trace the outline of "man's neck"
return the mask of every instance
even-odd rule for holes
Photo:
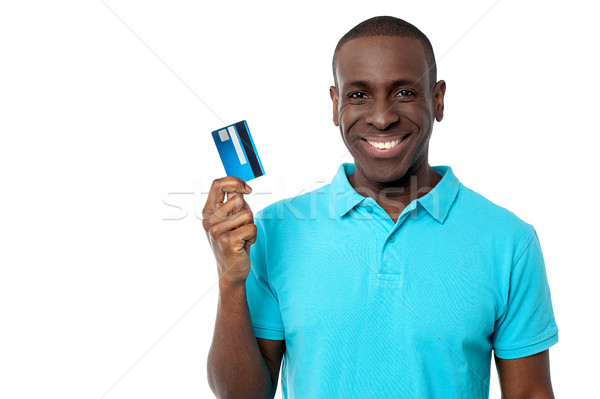
[[[425,162],[414,171],[406,173],[402,178],[396,181],[387,183],[382,183],[370,181],[359,173],[354,173],[348,177],[349,182],[358,193],[365,197],[371,197],[381,206],[395,223],[405,207],[413,201],[425,195],[435,187],[442,178],[427,162]]]

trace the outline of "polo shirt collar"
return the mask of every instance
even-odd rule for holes
[[[443,177],[434,188],[424,196],[413,201],[420,205],[435,219],[440,223],[444,222],[457,196],[461,184],[449,166],[433,166],[433,169]],[[365,197],[357,193],[348,181],[348,175],[351,175],[355,169],[355,165],[351,163],[342,163],[338,169],[336,174],[330,184],[330,206],[334,208],[336,217],[342,217],[355,207],[365,200]]]

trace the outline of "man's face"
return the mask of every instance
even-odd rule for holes
[[[368,181],[375,183],[389,183],[419,172],[419,168],[428,166],[428,145],[435,118],[439,121],[443,118],[443,98],[446,85],[442,80],[433,86],[430,81],[428,67],[422,45],[417,39],[391,36],[378,36],[353,39],[342,45],[337,54],[336,69],[338,88],[332,86],[330,90],[333,103],[334,124],[340,127],[342,137],[356,164],[356,172]]]

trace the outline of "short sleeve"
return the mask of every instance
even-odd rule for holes
[[[261,338],[273,340],[284,340],[284,330],[280,312],[279,303],[276,295],[271,288],[269,284],[266,250],[266,235],[259,211],[255,218],[255,223],[257,227],[257,240],[250,248],[251,270],[246,281],[246,290],[251,319],[256,338]]]
[[[533,229],[533,235],[529,243],[514,265],[511,272],[507,300],[504,314],[497,320],[493,337],[493,345],[496,356],[505,359],[521,358],[541,352],[558,342],[558,330],[554,317],[549,287],[546,274],[545,265],[537,233]]]

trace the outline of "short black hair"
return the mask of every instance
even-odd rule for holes
[[[340,39],[335,49],[332,64],[335,87],[338,88],[336,72],[336,60],[337,54],[342,45],[351,40],[363,37],[384,36],[393,36],[413,38],[420,41],[424,50],[429,72],[430,83],[433,87],[437,80],[437,70],[433,48],[429,40],[426,35],[413,25],[401,19],[390,16],[380,16],[371,18],[360,23],[353,28]]]

